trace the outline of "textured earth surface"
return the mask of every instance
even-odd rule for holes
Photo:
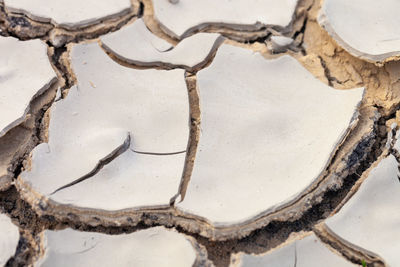
[[[400,150],[400,57],[398,1],[346,0],[141,0],[89,1],[0,0],[0,266],[210,266],[277,267],[400,266],[400,189],[399,172]]]

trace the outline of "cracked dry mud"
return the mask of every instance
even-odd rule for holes
[[[400,266],[400,182],[399,177],[400,145],[400,74],[397,2],[393,0],[378,1],[312,0],[265,1],[191,0],[50,1],[0,0],[0,266],[273,266],[281,267],[340,266]]]

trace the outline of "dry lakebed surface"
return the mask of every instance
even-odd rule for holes
[[[400,0],[181,0],[0,0],[0,266],[99,267],[123,266],[144,267],[339,267],[343,266],[400,267]]]

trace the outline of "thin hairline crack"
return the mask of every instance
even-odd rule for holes
[[[126,137],[123,143],[103,158],[99,160],[95,167],[88,173],[77,179],[65,185],[60,187],[51,193],[50,195],[53,195],[58,192],[62,190],[70,187],[80,183],[94,176],[99,173],[101,169],[110,163],[128,150],[138,154],[158,156],[164,156],[181,154],[186,152],[186,150],[174,152],[167,152],[165,153],[138,151],[131,148],[131,143],[133,138],[130,132],[128,132]]]
[[[127,136],[122,144],[116,148],[110,153],[103,158],[99,160],[95,167],[88,173],[77,179],[65,185],[60,187],[51,193],[50,195],[52,195],[62,190],[82,182],[92,177],[98,173],[103,167],[107,165],[122,154],[129,149],[131,142],[131,136],[128,132]]]

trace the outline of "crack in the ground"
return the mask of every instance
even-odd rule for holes
[[[201,113],[199,103],[199,94],[197,86],[196,73],[185,72],[185,77],[186,85],[188,90],[190,113],[190,131],[186,154],[185,163],[181,180],[178,190],[177,194],[171,198],[170,204],[172,207],[179,196],[180,202],[184,200],[189,183],[192,172],[197,151],[197,148],[200,136],[200,131]]]
[[[0,2],[0,35],[5,36],[11,36],[23,40],[33,39],[38,38],[42,38],[48,35],[51,30],[53,29],[53,25],[45,23],[39,22],[35,22],[31,20],[25,16],[21,14],[10,14],[5,10],[3,2]]]
[[[131,149],[129,149],[133,152],[139,154],[149,155],[162,156],[174,155],[186,153],[186,150],[174,152],[163,152],[165,153],[157,152],[149,152],[139,151]]]
[[[219,33],[226,38],[241,42],[253,40],[260,38],[269,34],[268,30],[271,26],[266,25],[259,23],[252,25],[239,25],[223,23],[206,23],[199,25],[193,27],[187,30],[180,38],[173,33],[156,20],[154,14],[153,4],[151,0],[139,0],[144,7],[144,13],[143,17],[146,25],[148,29],[161,38],[166,40],[172,44],[176,44],[181,40],[197,33],[202,32],[215,33]],[[285,29],[281,27],[278,29],[282,30]]]
[[[307,205],[306,211],[300,216],[289,217],[284,221],[278,216],[259,224],[255,223],[253,230],[240,232],[244,225],[230,229],[231,233],[235,232],[238,236],[224,240],[214,240],[212,227],[208,222],[194,216],[182,214],[173,207],[156,210],[137,211],[135,216],[128,212],[125,225],[115,226],[106,221],[102,221],[104,214],[83,210],[98,223],[82,222],[78,216],[71,211],[65,216],[57,217],[43,212],[50,207],[41,206],[42,213],[40,217],[31,206],[25,202],[13,185],[6,192],[0,192],[0,206],[20,227],[31,234],[33,238],[39,238],[38,234],[45,229],[59,229],[67,227],[80,230],[101,232],[111,234],[128,233],[158,225],[176,228],[178,231],[194,237],[198,242],[206,247],[210,258],[216,266],[228,266],[233,253],[241,252],[261,254],[285,242],[292,233],[315,230],[314,226],[319,223],[340,206],[362,174],[374,163],[383,152],[387,136],[386,122],[393,118],[396,107],[387,107],[383,105],[377,109],[380,117],[373,125],[373,132],[369,135],[358,134],[363,130],[353,129],[354,142],[351,149],[344,145],[332,158],[331,162],[340,162],[344,156],[343,150],[352,151],[343,164],[347,165],[337,173],[335,169],[329,170],[324,178],[302,197],[308,196],[331,177],[341,181],[337,186],[327,187],[316,195],[313,203],[310,199],[299,204]],[[76,81],[69,67],[68,52],[68,43],[97,38],[101,35],[117,29],[141,16],[146,17],[147,1],[142,1],[136,14],[132,13],[119,18],[113,18],[113,22],[106,21],[92,26],[92,29],[73,32],[63,29],[58,31],[51,25],[34,21],[23,14],[6,13],[0,2],[0,34],[13,36],[22,40],[41,38],[48,42],[52,65],[58,70],[59,78],[65,81],[62,90],[66,92]],[[318,51],[311,51],[303,44],[310,42],[304,38],[314,18],[308,14],[318,4],[306,5],[307,0],[299,2],[293,22],[293,32],[284,34],[293,37],[302,55],[309,54],[317,55],[330,85],[337,87],[351,87],[348,83],[357,84],[355,77],[342,79],[336,78],[336,67],[332,67],[331,58]],[[186,80],[191,100],[194,104],[191,108],[191,138],[188,145],[184,172],[179,189],[179,193],[183,199],[189,182],[197,147],[200,112],[195,73],[186,72]],[[272,34],[282,33],[283,29],[262,29],[251,32],[213,25],[208,25],[198,30],[204,32],[219,32],[227,38],[243,43],[266,43]],[[32,242],[23,236],[18,247],[16,256],[9,261],[8,266],[17,266],[23,263],[32,263],[40,253]],[[46,140],[46,115],[51,102],[41,108],[37,116],[32,140],[36,144]],[[16,179],[23,169],[23,162],[33,147],[31,147],[16,161],[10,170]],[[363,84],[374,83],[374,78],[378,80],[377,89],[385,86],[373,69],[369,76],[362,74]],[[150,26],[147,21],[148,27],[157,35],[176,44],[177,40],[163,32],[160,25]],[[337,247],[331,242],[322,238],[324,242],[339,251],[347,247],[341,244]],[[363,119],[370,120],[372,115],[366,112]],[[366,105],[360,108],[374,110],[372,106]],[[336,55],[338,48],[334,48],[334,56],[341,57]],[[156,26],[162,33],[154,32]],[[343,252],[345,258],[352,258]],[[203,67],[211,63],[211,58]],[[358,259],[352,262],[360,263]],[[254,220],[260,222],[262,218]],[[364,66],[368,63],[359,63]],[[195,34],[194,30],[189,34]]]
[[[159,69],[164,70],[183,69],[189,72],[196,72],[202,69],[210,63],[215,56],[218,49],[222,44],[224,42],[224,38],[220,36],[220,37],[216,39],[212,47],[208,53],[203,60],[192,66],[181,64],[177,64],[160,61],[151,61],[147,62],[128,59],[130,58],[125,58],[112,50],[112,49],[100,41],[99,40],[99,45],[108,56],[114,61],[120,65],[131,68],[138,69]],[[173,47],[167,51],[169,51],[175,48]]]
[[[134,19],[143,15],[143,6],[138,4],[132,4],[130,10],[125,10],[119,13],[108,16],[97,20],[88,25],[72,28],[67,28],[64,26],[58,25],[51,21],[47,22],[43,22],[32,19],[32,15],[26,12],[15,12],[7,10],[4,3],[0,2],[0,35],[7,36],[11,36],[21,40],[42,39],[51,43],[55,47],[62,47],[69,43],[75,43],[98,38],[102,35],[115,31],[119,29],[130,22]]]
[[[54,47],[50,42],[46,42],[48,49],[48,55],[51,63],[59,79],[60,83],[60,87],[59,89],[61,94],[58,99],[55,99],[56,102],[62,99],[67,95],[68,91],[72,86],[76,84],[76,79],[75,75],[72,70],[69,58],[69,46]]]
[[[46,216],[39,217],[32,209],[29,204],[22,200],[18,192],[14,186],[11,186],[8,190],[0,192],[0,210],[8,214],[16,225],[20,227],[21,237],[14,257],[9,260],[6,266],[25,266],[32,265],[35,260],[39,256],[41,247],[40,246],[40,238],[39,234],[41,231],[57,224],[55,221],[50,219]]]
[[[60,187],[52,192],[50,195],[52,195],[62,190],[70,187],[80,183],[96,175],[102,168],[110,163],[115,159],[128,150],[130,146],[131,141],[131,137],[130,133],[128,133],[126,138],[123,143],[103,158],[99,160],[95,167],[88,173],[77,179],[65,185]]]
[[[332,76],[329,69],[326,65],[326,63],[324,59],[320,56],[317,57],[320,59],[321,65],[323,67],[325,76],[328,82],[328,85],[332,87],[333,87],[333,82],[335,82],[341,84],[343,84],[337,78]],[[348,81],[347,79],[345,82]]]
[[[135,219],[131,216],[127,218],[127,222],[117,227],[106,224],[104,220],[104,214],[98,214],[84,211],[84,213],[96,220],[98,226],[93,227],[86,223],[79,220],[72,210],[69,216],[57,219],[60,211],[55,212],[54,220],[61,222],[64,221],[69,221],[73,228],[82,227],[89,230],[98,231],[109,233],[122,233],[135,231],[139,229],[160,225],[177,228],[181,232],[193,236],[208,249],[208,253],[213,261],[219,266],[226,266],[229,262],[231,254],[242,251],[248,253],[261,253],[275,247],[285,241],[291,233],[302,231],[311,231],[314,224],[319,222],[328,216],[348,193],[354,184],[359,178],[358,173],[362,173],[376,160],[386,142],[386,134],[375,133],[384,120],[378,120],[375,127],[374,134],[364,137],[362,142],[356,147],[346,163],[353,171],[345,170],[349,173],[343,179],[341,188],[333,187],[324,192],[322,196],[318,196],[319,200],[305,211],[302,216],[297,219],[293,216],[293,220],[282,221],[278,218],[270,220],[265,226],[259,225],[248,233],[242,233],[234,239],[229,239],[225,241],[214,241],[208,237],[204,237],[194,232],[205,231],[209,226],[200,231],[193,223],[199,223],[198,219],[194,218],[186,222],[182,221],[184,214],[178,215],[173,215],[176,210],[169,208],[162,213],[150,210],[142,212],[138,214],[139,218]],[[240,224],[239,228],[230,229],[232,232],[239,233],[245,226]],[[42,206],[44,210],[49,209],[49,207]]]
[[[50,83],[35,94],[32,98],[25,113],[25,119],[20,123],[14,126],[3,135],[0,138],[0,149],[2,164],[7,162],[8,166],[7,170],[12,178],[16,178],[20,173],[23,168],[23,162],[28,156],[31,150],[45,138],[41,130],[45,122],[43,119],[44,115],[50,106],[54,98],[58,84],[56,77]],[[7,155],[12,155],[12,157],[8,159]],[[1,176],[0,179],[4,179]]]

